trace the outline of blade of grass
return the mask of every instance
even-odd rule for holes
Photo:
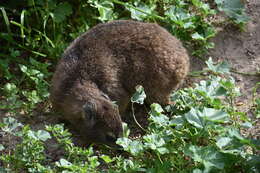
[[[22,26],[24,26],[24,18],[26,11],[27,10],[23,10],[21,14],[20,21]],[[21,31],[21,35],[23,42],[24,45],[24,39],[25,37],[24,32],[24,28],[26,27],[20,27]]]
[[[26,28],[21,24],[15,21],[10,21],[10,23],[15,25],[21,28],[26,31],[30,31]]]
[[[54,49],[55,47],[55,46],[53,42],[49,39],[47,35],[36,29],[32,29],[35,31],[45,38],[47,42],[49,42]]]
[[[7,27],[7,31],[8,31],[10,37],[13,37],[11,36],[11,32],[10,23],[8,17],[4,8],[5,7],[0,7],[0,9],[2,13],[5,23]]]

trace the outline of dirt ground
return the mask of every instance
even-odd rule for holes
[[[239,87],[242,94],[237,101],[237,105],[242,112],[247,112],[250,117],[254,120],[255,124],[254,128],[248,129],[247,133],[255,138],[260,138],[260,121],[256,119],[252,116],[251,111],[253,93],[252,91],[255,86],[257,82],[260,82],[260,74],[259,76],[260,68],[260,0],[249,0],[247,3],[247,13],[250,17],[250,20],[245,28],[245,32],[241,32],[238,30],[234,30],[234,28],[228,27],[225,28],[214,38],[215,48],[210,51],[210,55],[213,59],[218,60],[224,60],[228,61],[236,72],[245,73],[245,74],[232,73],[232,75],[235,79],[236,83]],[[246,75],[246,73],[258,73],[258,75]],[[260,89],[258,89],[257,94],[259,97],[260,93]]]
[[[252,100],[253,96],[253,89],[256,85],[257,82],[260,82],[260,74],[259,76],[260,68],[260,0],[248,0],[246,4],[246,13],[250,16],[250,20],[246,26],[245,31],[241,31],[233,26],[228,25],[220,30],[216,37],[212,40],[215,44],[215,48],[210,50],[208,57],[212,57],[215,62],[225,60],[232,66],[233,70],[232,75],[234,78],[238,87],[239,87],[242,94],[236,102],[238,107],[240,111],[246,112],[253,121],[255,123],[254,128],[248,129],[245,133],[255,138],[260,138],[260,121],[252,116],[251,108],[253,104]],[[205,63],[195,58],[196,59],[191,59],[191,70],[201,70],[205,67]],[[257,96],[260,96],[260,89],[257,89]],[[259,75],[248,75],[251,73],[256,73]],[[198,81],[198,79],[193,80],[191,81]]]
[[[211,50],[208,57],[213,57],[211,58],[215,61],[227,60],[231,64],[235,71],[245,73],[252,73],[260,71],[260,0],[251,0],[247,2],[247,12],[251,19],[247,25],[244,32],[240,31],[233,26],[227,26],[222,29],[213,40],[215,44],[215,48]],[[248,113],[248,115],[252,115],[250,108],[252,105],[252,90],[255,86],[257,82],[260,82],[260,76],[254,75],[244,75],[236,73],[232,73],[232,74],[241,90],[242,95],[237,101],[240,109]],[[33,129],[43,129],[45,124],[52,124],[59,123],[59,121],[48,113],[42,113],[38,113],[32,118],[20,118],[18,119],[24,123],[31,124]],[[260,135],[260,122],[252,117],[256,123],[255,128],[249,129],[247,133],[259,139]],[[197,59],[192,58],[191,63],[191,70],[200,70],[205,67],[204,63]],[[60,150],[53,148],[52,147],[48,153],[55,153],[57,155],[61,154],[56,152]],[[0,143],[5,143],[8,141],[2,137],[0,131]],[[18,141],[13,141],[10,147],[14,146]],[[0,119],[4,116],[4,112],[0,112]],[[76,141],[80,143],[78,139],[74,136]],[[258,88],[258,96],[260,92]]]
[[[247,5],[247,12],[251,18],[250,22],[247,24],[245,32],[241,32],[232,28],[226,28],[217,35],[214,40],[215,45],[215,49],[210,52],[210,56],[214,59],[223,60],[227,60],[231,64],[235,71],[245,73],[252,73],[260,71],[260,19],[260,0],[250,0]],[[241,105],[247,110],[252,97],[252,89],[260,80],[260,76],[248,75],[243,75],[235,73],[231,75],[234,76],[238,86],[239,86],[243,95],[240,99],[245,104]]]

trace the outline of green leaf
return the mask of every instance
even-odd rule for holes
[[[71,5],[67,2],[62,3],[58,4],[58,5],[55,9],[53,13],[54,15],[54,20],[56,23],[60,23],[64,21],[66,18],[66,16],[68,16],[72,14],[72,9]]]
[[[144,142],[145,146],[153,150],[156,150],[164,145],[165,145],[165,142],[163,138],[158,134],[153,133],[148,135],[147,135],[143,137],[143,138],[145,142],[145,144]]]
[[[175,6],[171,6],[165,13],[165,17],[166,16],[173,22],[183,28],[193,28],[195,27],[194,24],[191,19],[192,19],[192,17],[189,13],[189,12],[184,10],[184,8],[180,8]]]
[[[120,144],[124,149],[126,151],[130,152],[132,155],[137,156],[143,149],[143,145],[141,141],[136,141],[138,140],[133,141],[127,138],[119,138],[119,140],[118,138],[116,142],[119,146]]]
[[[156,103],[154,103],[150,105],[152,115],[158,115],[162,113],[163,112],[164,112],[163,108],[161,107],[162,106]]]
[[[198,128],[203,128],[207,125],[207,121],[216,122],[227,122],[228,120],[228,114],[220,110],[218,110],[211,108],[206,108],[204,107],[202,112],[193,108],[187,113],[184,115],[187,121],[191,124]]]
[[[110,156],[104,155],[99,156],[107,163],[108,163],[115,161],[109,157]]]
[[[253,127],[252,123],[251,123],[247,121],[247,122],[242,123],[241,126],[245,128],[252,128]]]
[[[144,89],[141,85],[139,85],[135,87],[136,91],[134,94],[131,98],[131,102],[134,103],[143,104],[146,97],[146,95]]]
[[[216,143],[217,146],[221,149],[222,149],[228,145],[229,145],[232,140],[230,137],[222,137],[218,139]]]
[[[203,119],[202,118],[201,112],[200,111],[193,108],[191,108],[191,110],[187,113],[184,115],[187,121],[191,124],[198,128],[203,128],[205,125],[205,123]]]
[[[143,145],[141,141],[133,141],[130,143],[129,150],[130,148],[130,153],[136,156],[137,155],[143,150]]]
[[[61,158],[60,160],[55,163],[58,167],[62,167],[66,168],[72,165],[72,163],[71,163],[65,159]]]
[[[114,5],[112,1],[102,0],[88,0],[88,3],[90,3],[92,7],[97,8],[99,13],[99,15],[98,19],[103,22],[108,21],[109,21],[113,20],[117,18],[117,13],[114,12]]]
[[[162,126],[167,126],[169,123],[169,119],[166,115],[162,114],[158,115],[154,115],[156,116],[152,115],[150,116],[149,119],[151,121],[157,125]]]
[[[18,89],[15,84],[11,83],[6,83],[4,86],[4,91],[7,93],[13,92],[11,93],[16,94],[18,93]]]
[[[223,158],[222,154],[215,149],[215,148],[211,146],[201,147],[193,145],[189,145],[184,148],[184,154],[190,157],[196,162],[202,163],[207,171],[210,171],[212,168],[223,169],[225,165],[225,161]]]
[[[157,7],[156,6],[155,4],[149,5],[146,4],[142,2],[137,2],[136,0],[135,4],[134,2],[135,8],[132,7],[128,5],[128,7],[126,4],[126,8],[131,12],[131,18],[134,19],[141,21],[142,21],[147,18],[151,15],[152,15],[153,10]]]
[[[127,124],[123,122],[122,124],[123,130],[123,137],[127,137],[126,138],[128,137],[130,133],[130,129],[128,128]]]
[[[211,108],[204,108],[202,113],[202,117],[208,120],[212,121],[223,122],[227,122],[229,117],[229,116],[226,112],[219,110],[218,110]]]
[[[100,3],[97,6],[100,16],[97,18],[101,21],[109,21],[114,19],[115,15],[113,11],[114,7],[114,4],[112,2],[108,1],[104,1]]]
[[[227,16],[234,20],[235,23],[239,24],[243,24],[249,21],[249,17],[244,13],[245,9],[244,5],[241,0],[215,0],[216,3],[220,11],[224,11]]]
[[[201,94],[201,95],[206,96],[210,99],[220,96],[226,96],[227,92],[227,90],[223,87],[222,86],[220,82],[221,78],[217,78],[219,77],[215,78],[212,78],[212,80],[206,80],[208,81],[203,80],[198,83],[200,84],[195,84],[195,90]]]
[[[38,130],[36,133],[37,138],[43,141],[46,141],[47,139],[51,139],[51,137],[49,133],[47,131],[43,130]]]
[[[5,148],[1,143],[0,146],[0,151],[3,151]]]
[[[196,40],[205,40],[204,36],[203,36],[196,32],[197,33],[192,34],[192,38]]]
[[[169,150],[167,148],[163,147],[160,147],[156,149],[160,154],[164,154],[169,153]]]
[[[205,172],[197,168],[193,170],[192,173],[203,173]]]
[[[214,64],[211,57],[206,61],[206,63],[209,69],[210,70],[218,74],[229,74],[230,72],[230,66],[226,61],[222,61],[221,63],[214,65]]]
[[[3,118],[3,123],[5,126],[1,128],[4,132],[10,133],[13,134],[16,132],[14,131],[18,129],[17,128],[24,126],[15,119],[11,117],[6,117],[8,118]]]
[[[259,165],[260,161],[260,155],[253,155],[255,156],[251,156],[248,161],[248,163],[251,167],[255,169],[259,172],[260,170],[260,163]]]
[[[243,140],[246,139],[242,136],[241,136],[240,132],[236,129],[234,128],[232,128],[228,130],[228,135],[231,137],[233,137],[239,140]]]
[[[184,121],[183,116],[174,116],[172,120],[170,122],[170,126],[175,126],[176,129],[179,129],[183,127]]]

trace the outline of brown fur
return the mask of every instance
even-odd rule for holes
[[[189,59],[186,51],[179,40],[174,37],[164,29],[156,24],[120,20],[98,25],[76,39],[66,50],[58,65],[52,81],[51,98],[54,107],[62,112],[65,118],[69,120],[77,126],[85,135],[88,140],[92,142],[108,142],[104,135],[107,132],[111,132],[117,137],[122,133],[121,120],[119,113],[123,115],[136,85],[143,85],[148,96],[147,101],[150,103],[157,102],[164,105],[168,103],[170,93],[177,88],[187,74],[189,66]],[[90,125],[89,118],[84,109],[85,104],[90,110],[94,109],[94,124]],[[116,101],[119,107],[119,109],[111,102]]]

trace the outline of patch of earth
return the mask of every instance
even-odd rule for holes
[[[229,62],[232,66],[235,71],[232,75],[235,79],[237,84],[239,87],[242,94],[237,101],[237,105],[241,111],[248,113],[249,117],[255,122],[254,127],[247,130],[246,134],[256,139],[260,139],[260,120],[255,118],[252,113],[251,109],[253,105],[253,89],[256,85],[257,82],[260,82],[260,74],[259,76],[260,68],[260,6],[260,0],[251,0],[246,3],[247,13],[251,18],[246,27],[245,32],[241,32],[238,30],[234,30],[234,28],[226,28],[222,31],[214,38],[215,48],[210,52],[210,56],[214,59],[219,60],[225,60]],[[260,95],[260,89],[259,87],[256,94],[259,98]],[[245,75],[251,73],[256,73],[259,75]],[[241,74],[235,73],[237,72]]]
[[[247,136],[253,137],[260,140],[260,120],[255,118],[251,111],[253,104],[253,89],[256,85],[257,82],[260,82],[260,0],[251,0],[246,3],[246,13],[250,16],[250,20],[246,26],[245,31],[241,31],[234,27],[229,25],[223,28],[212,41],[216,44],[214,49],[210,50],[208,57],[212,57],[215,62],[226,60],[232,67],[233,71],[231,75],[233,76],[235,80],[237,85],[240,89],[242,95],[237,99],[236,104],[240,111],[246,112],[249,117],[255,122],[254,127],[249,129],[244,132]],[[197,58],[193,58],[191,64],[192,70],[202,70],[205,66],[203,62]],[[258,98],[260,95],[260,88],[259,87],[256,93]],[[250,75],[250,73],[254,73],[257,75]],[[196,81],[199,79],[195,79]],[[194,81],[193,79],[190,80]]]

